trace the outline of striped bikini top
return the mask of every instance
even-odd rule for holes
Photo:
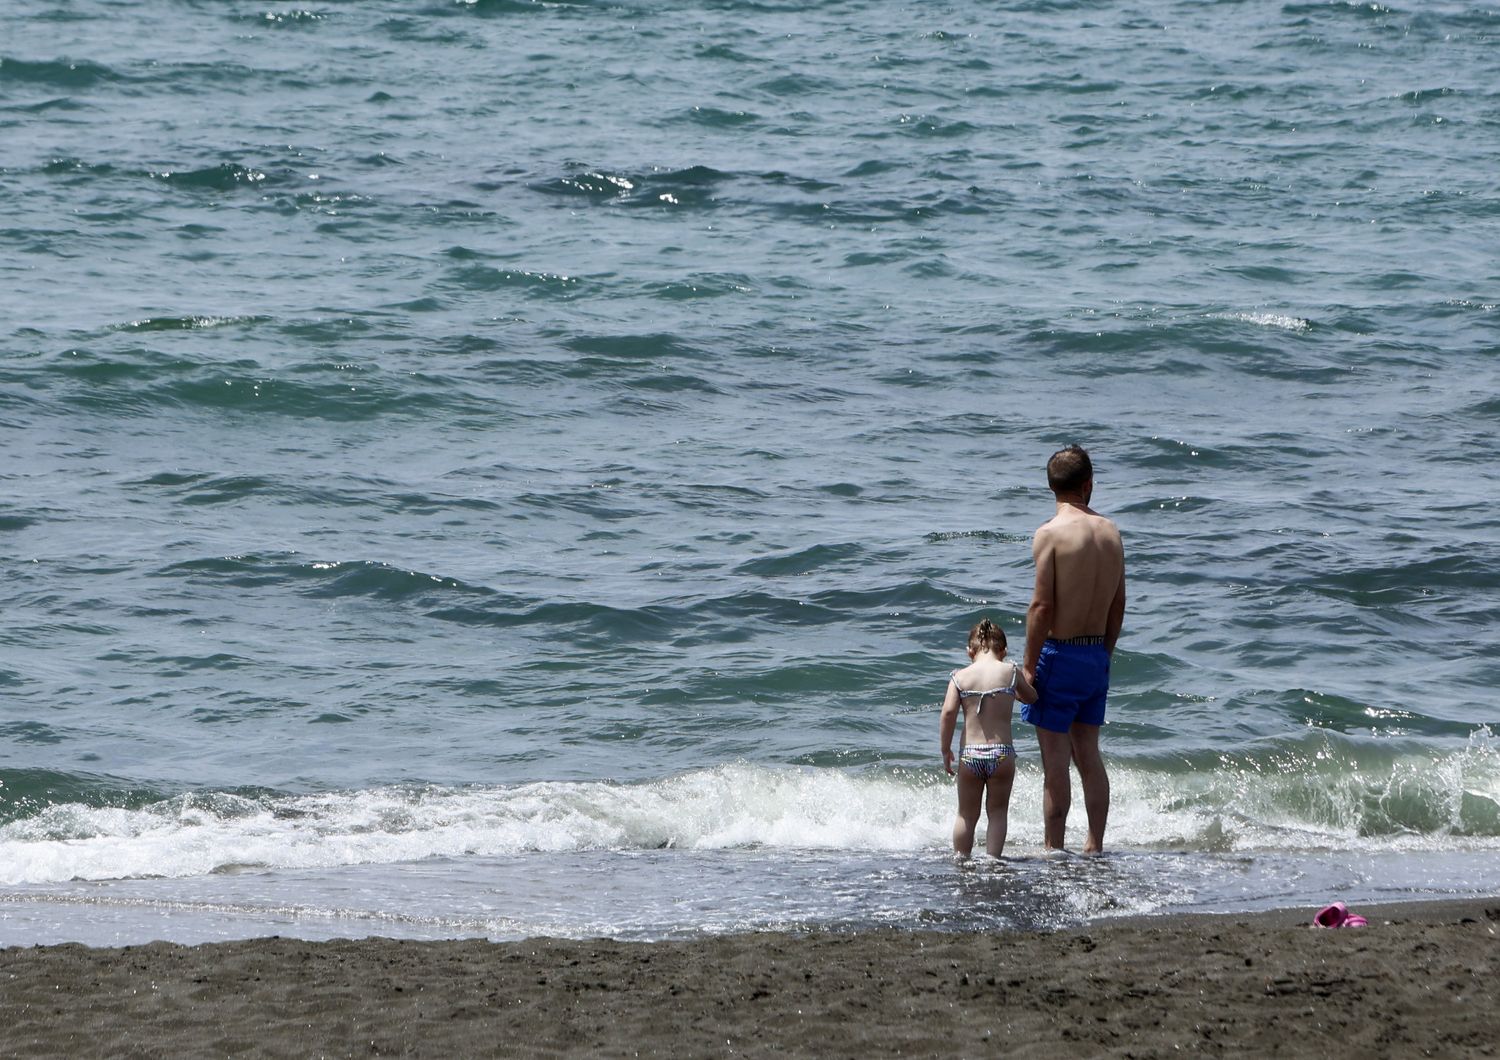
[[[976,707],[976,713],[982,712],[985,697],[992,695],[1003,694],[1014,697],[1016,693],[1016,680],[1019,669],[1013,662],[1009,685],[985,690],[965,690],[957,683],[957,669],[950,674],[950,680],[958,691],[961,700],[968,697],[979,697],[979,702]]]

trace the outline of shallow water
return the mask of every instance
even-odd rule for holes
[[[0,941],[250,933],[676,934],[781,925],[1053,925],[1122,912],[1493,892],[1500,841],[1500,764],[1494,744],[1500,529],[1494,513],[1499,282],[1493,176],[1500,12],[1475,4],[851,3],[332,2],[306,10],[238,0],[22,0],[0,18],[0,439],[5,447],[0,648]],[[969,624],[989,613],[1021,644],[1032,531],[1051,511],[1040,468],[1055,447],[1077,439],[1096,454],[1099,506],[1119,520],[1130,557],[1131,599],[1105,738],[1117,796],[1105,869],[1041,860],[1036,761],[1026,733],[1011,829],[1017,864],[957,869],[944,854],[953,800],[936,756],[936,706]],[[554,909],[547,886],[582,875],[607,893]]]

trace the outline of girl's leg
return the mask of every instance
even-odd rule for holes
[[[1015,759],[1008,759],[1000,763],[986,785],[986,807],[987,827],[986,850],[989,855],[998,858],[1002,855],[1008,832],[1008,810],[1015,774]]]
[[[957,769],[958,812],[953,829],[953,848],[959,855],[967,856],[971,854],[985,787],[985,782],[974,775],[970,769],[960,764]]]

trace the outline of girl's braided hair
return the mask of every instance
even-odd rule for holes
[[[988,650],[997,656],[1003,654],[1007,646],[1007,639],[1003,630],[987,617],[980,620],[970,631],[968,643],[969,647],[975,651]]]

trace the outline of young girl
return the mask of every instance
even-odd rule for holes
[[[991,856],[1000,857],[1006,840],[1008,807],[1014,778],[1016,754],[1012,743],[1011,724],[1014,700],[1031,704],[1038,696],[1016,663],[1005,661],[1007,642],[1004,632],[986,617],[971,629],[966,650],[972,664],[951,674],[941,714],[940,739],[946,773],[957,776],[958,811],[953,834],[954,850],[965,857],[971,853],[983,795],[987,818],[986,850]],[[965,720],[957,771],[951,744],[961,707]]]

